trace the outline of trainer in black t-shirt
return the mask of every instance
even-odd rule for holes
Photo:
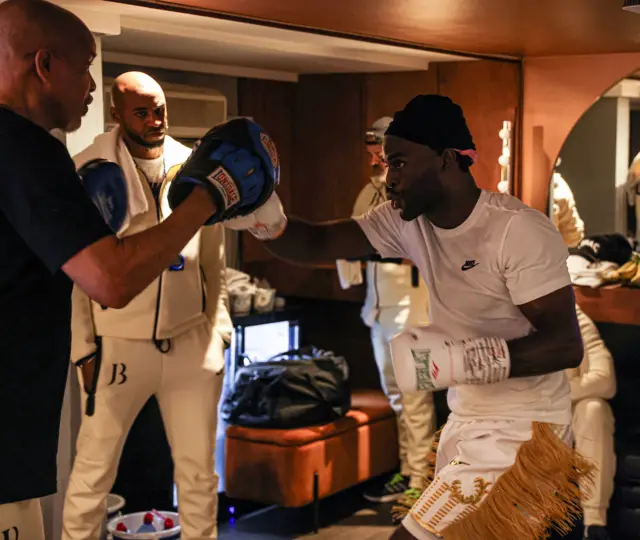
[[[59,268],[87,246],[112,233],[82,188],[73,162],[64,145],[42,128],[8,109],[0,107],[0,412],[0,504],[46,496],[56,491],[56,462],[60,417],[70,357],[70,326],[72,282]]]

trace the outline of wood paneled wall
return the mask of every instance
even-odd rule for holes
[[[363,140],[365,128],[379,117],[393,114],[419,93],[437,93],[449,96],[462,106],[479,152],[479,163],[472,169],[478,184],[486,189],[495,189],[499,180],[498,158],[501,152],[501,142],[498,136],[503,120],[514,120],[520,94],[520,65],[512,63],[495,61],[480,61],[432,64],[429,71],[375,74],[313,75],[301,77],[298,83],[240,80],[239,114],[251,116],[271,133],[276,142],[282,161],[282,183],[278,190],[287,212],[312,220],[326,220],[349,217],[356,197],[367,181],[368,168]],[[314,270],[293,266],[273,259],[261,244],[246,237],[244,251],[245,270],[257,276],[264,277],[284,295],[362,302],[365,287],[359,287],[344,291],[340,288],[335,270]]]

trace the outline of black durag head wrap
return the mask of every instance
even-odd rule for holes
[[[386,135],[393,135],[415,143],[427,146],[439,154],[446,149],[453,149],[463,156],[467,156],[473,164],[477,161],[477,151],[461,108],[450,99],[441,95],[430,94],[416,96],[400,111],[395,113],[393,120],[386,131]]]

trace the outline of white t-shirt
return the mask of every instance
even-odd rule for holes
[[[568,249],[549,218],[512,196],[483,190],[474,209],[465,222],[455,229],[439,229],[423,216],[406,223],[388,202],[355,219],[360,225],[373,247],[384,257],[400,257],[412,260],[419,269],[427,285],[430,298],[429,321],[456,339],[492,336],[510,340],[526,336],[534,329],[518,307],[570,284],[567,262]],[[462,385],[449,389],[448,400],[454,421],[488,417],[495,419],[527,419],[562,424],[571,424],[570,388],[564,370],[548,375],[524,378],[512,378],[495,384],[483,385]]]
[[[144,174],[149,183],[154,184],[162,183],[165,177],[164,162],[164,158],[162,155],[158,157],[150,159],[134,158],[134,161]]]

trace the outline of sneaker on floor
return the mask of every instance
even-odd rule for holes
[[[584,540],[611,540],[609,535],[606,527],[602,526],[586,526],[584,534]]]
[[[375,487],[363,494],[364,498],[370,502],[379,503],[385,503],[399,500],[408,488],[409,478],[397,472],[383,487]]]
[[[391,511],[393,523],[397,525],[405,518],[409,511],[419,499],[423,493],[421,490],[414,488],[408,488],[398,500],[396,505],[393,506]]]

